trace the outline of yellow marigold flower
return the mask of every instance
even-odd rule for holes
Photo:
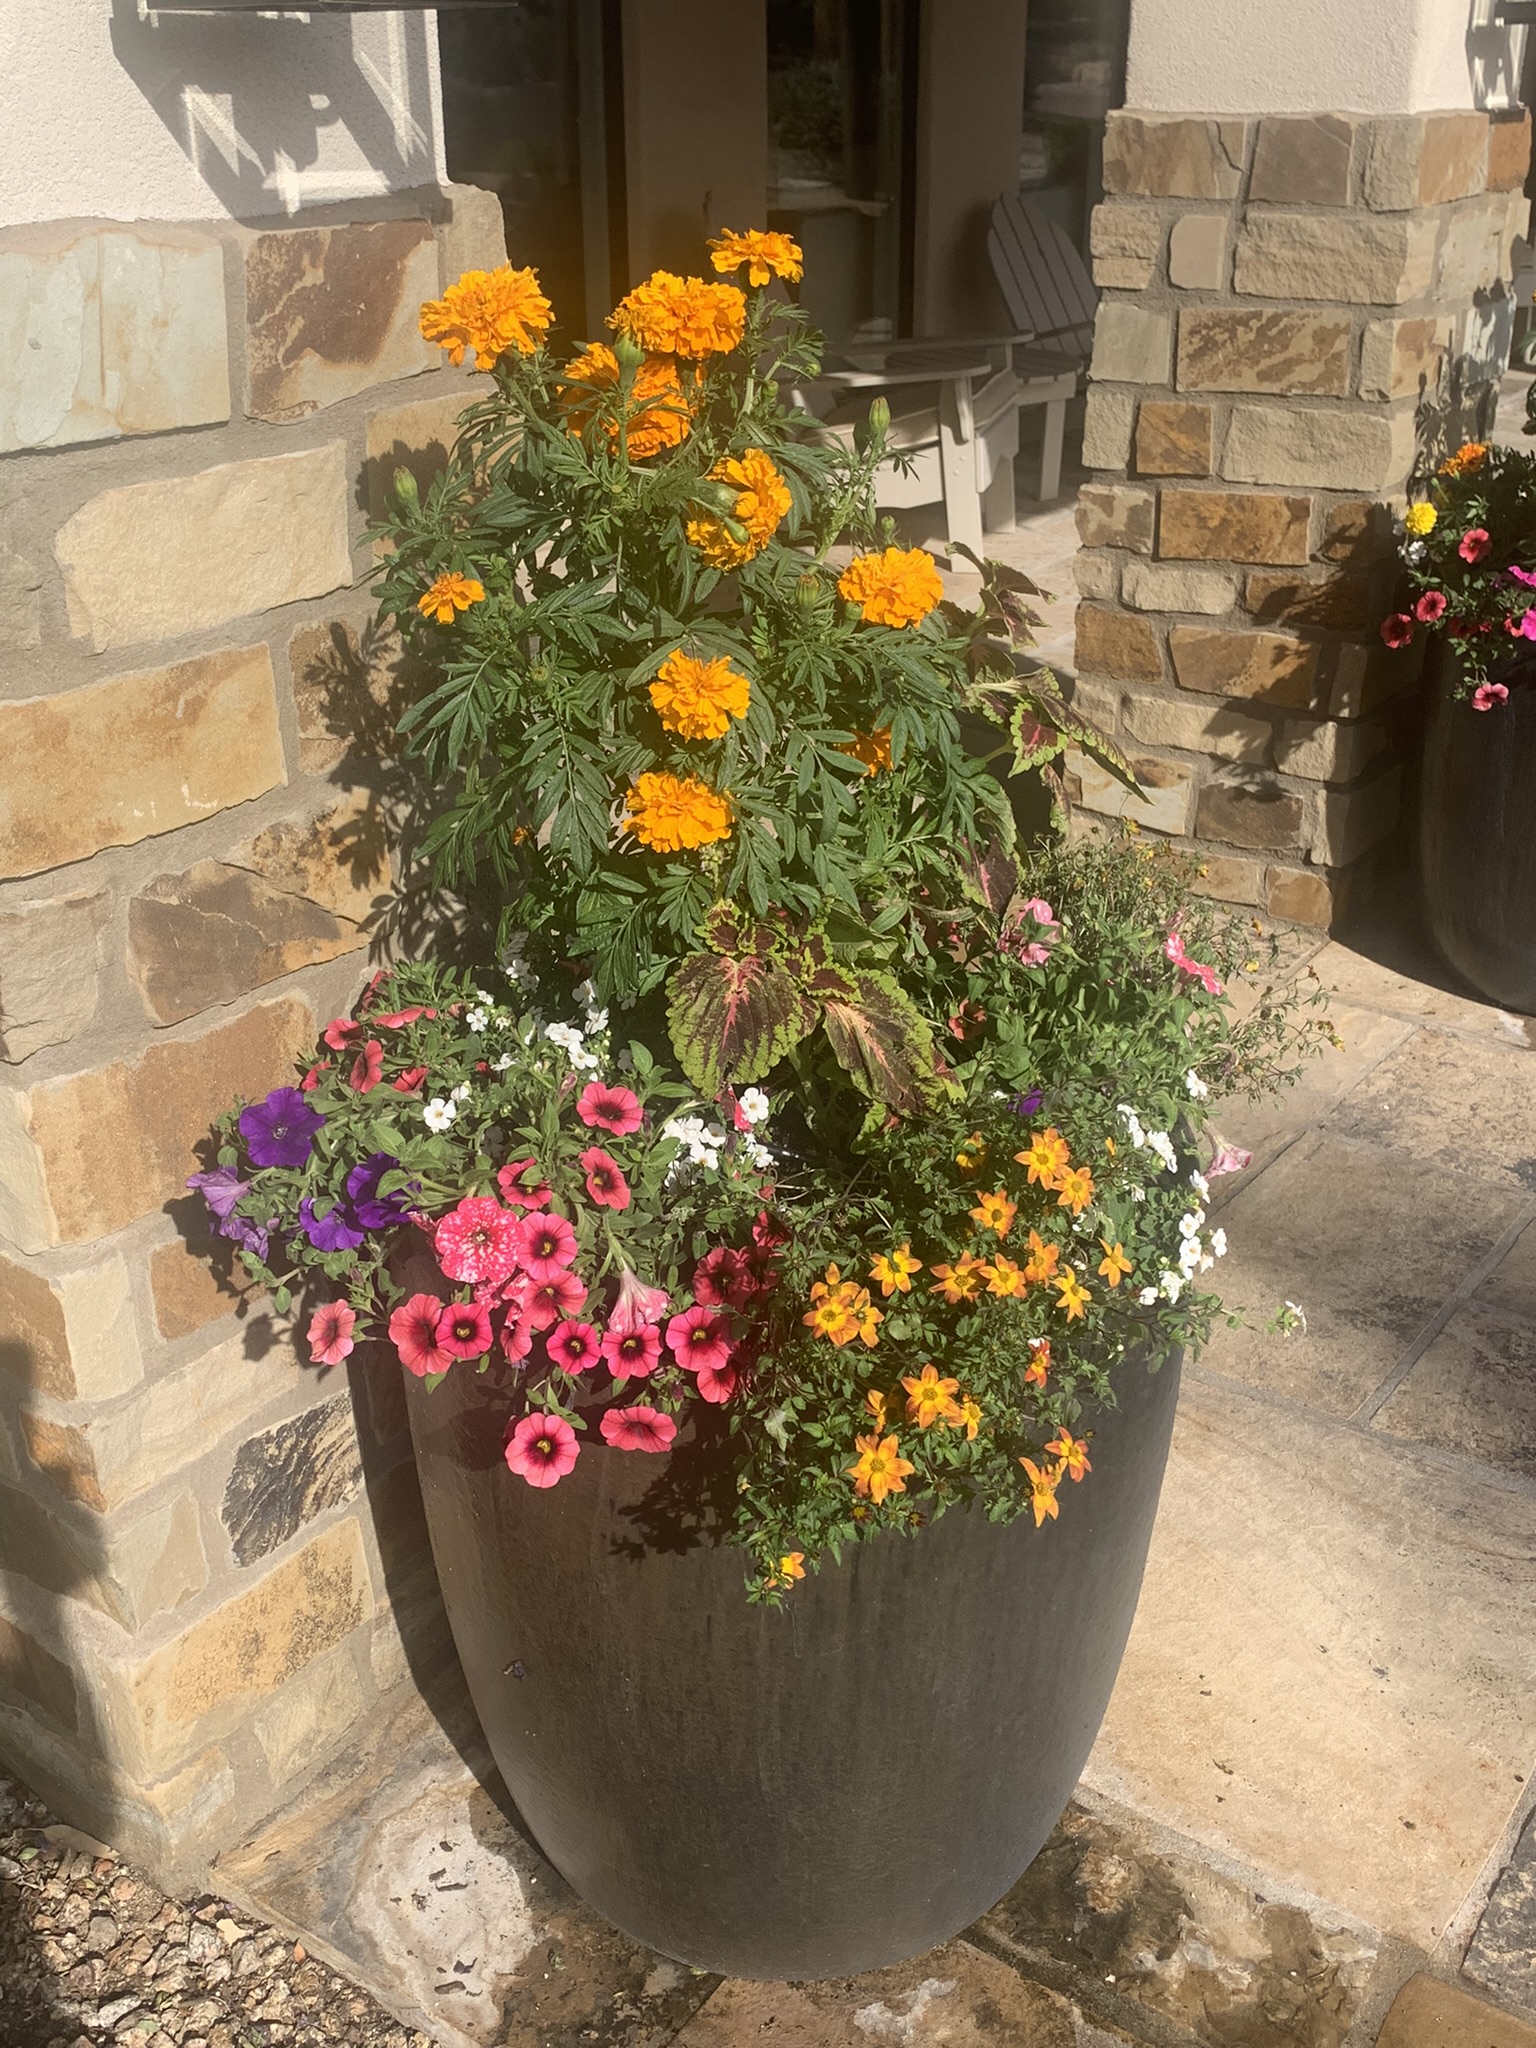
[[[1419,501],[1408,508],[1404,521],[1406,531],[1412,536],[1418,538],[1426,537],[1435,527],[1438,516],[1436,506],[1426,501]]]
[[[728,838],[732,829],[732,812],[728,799],[695,777],[680,778],[667,773],[642,773],[631,786],[622,828],[632,831],[641,844],[653,851],[668,853],[694,849]]]
[[[1059,1507],[1056,1497],[1056,1489],[1059,1479],[1058,1473],[1042,1471],[1027,1457],[1021,1457],[1019,1461],[1030,1481],[1032,1509],[1036,1528],[1040,1527],[1047,1517],[1054,1519],[1058,1517]]]
[[[969,1175],[979,1172],[988,1158],[988,1146],[980,1133],[974,1132],[964,1142],[955,1156],[956,1163],[964,1174]]]
[[[944,591],[932,556],[924,549],[903,550],[892,548],[856,556],[839,578],[838,591],[845,600],[857,606],[866,622],[899,628],[918,623],[940,603]]]
[[[1017,1214],[1017,1204],[1009,1198],[1003,1189],[993,1193],[979,1194],[976,1205],[968,1212],[979,1228],[991,1230],[1000,1238],[1006,1236]]]
[[[953,1268],[948,1264],[936,1264],[932,1269],[935,1281],[928,1291],[940,1293],[948,1304],[955,1305],[978,1298],[986,1283],[986,1267],[967,1252]]]
[[[1070,1474],[1074,1483],[1080,1483],[1084,1475],[1092,1470],[1087,1454],[1087,1441],[1073,1438],[1067,1428],[1062,1425],[1056,1438],[1045,1446],[1046,1452],[1059,1460],[1058,1482],[1061,1474]]]
[[[636,371],[626,407],[622,408],[622,429],[628,457],[640,461],[681,443],[691,430],[691,418],[675,364],[662,356],[648,356]],[[563,402],[569,414],[571,433],[579,435],[597,413],[599,398],[619,390],[619,366],[613,351],[599,342],[568,363],[561,377]],[[611,417],[604,423],[608,441],[617,445],[621,421]]]
[[[473,368],[489,370],[510,349],[527,356],[534,352],[550,324],[552,307],[540,288],[535,269],[514,269],[509,263],[492,271],[468,270],[439,299],[422,305],[419,329],[426,340],[445,349],[456,367],[469,351]]]
[[[1455,477],[1478,471],[1485,463],[1488,452],[1488,444],[1469,442],[1462,445],[1441,467],[1438,473],[1444,477]]]
[[[734,349],[742,339],[745,316],[745,297],[737,287],[658,270],[622,300],[606,324],[649,352],[698,360]]]
[[[1109,1240],[1101,1238],[1100,1243],[1106,1255],[1096,1270],[1106,1279],[1111,1288],[1117,1288],[1122,1277],[1132,1272],[1132,1264],[1126,1256],[1122,1245],[1118,1242],[1111,1244]]]
[[[768,543],[791,506],[791,496],[773,462],[762,449],[746,449],[741,456],[722,459],[709,473],[710,479],[731,485],[737,493],[731,518],[745,530],[745,539],[737,539],[720,518],[705,514],[686,521],[686,537],[712,567],[724,570],[736,568],[755,557]]]
[[[847,1469],[854,1480],[856,1494],[880,1504],[888,1494],[905,1492],[905,1479],[916,1467],[900,1457],[898,1440],[893,1434],[882,1439],[872,1435],[856,1437],[856,1447],[860,1455],[855,1465]]]
[[[1051,1361],[1051,1345],[1048,1337],[1036,1337],[1028,1339],[1029,1362],[1024,1374],[1025,1384],[1042,1387],[1046,1384]]]
[[[1048,1245],[1032,1228],[1029,1233],[1029,1243],[1030,1257],[1025,1267],[1025,1279],[1032,1284],[1047,1284],[1055,1280],[1061,1254],[1060,1247],[1053,1243]]]
[[[1014,1155],[1017,1163],[1025,1164],[1028,1170],[1028,1182],[1032,1185],[1039,1183],[1048,1190],[1058,1187],[1061,1173],[1070,1164],[1070,1147],[1053,1126],[1042,1132],[1033,1135],[1029,1148]]]
[[[999,1254],[983,1268],[987,1277],[987,1291],[994,1295],[1006,1298],[1018,1296],[1025,1292],[1028,1284],[1023,1270],[1012,1260]]]
[[[1095,1186],[1091,1170],[1085,1165],[1067,1167],[1060,1174],[1057,1183],[1059,1191],[1058,1206],[1070,1208],[1075,1217],[1094,1198]]]
[[[732,718],[744,718],[748,709],[750,692],[749,679],[733,669],[725,656],[702,662],[678,648],[662,663],[655,680],[648,686],[651,699],[665,729],[690,740],[718,739],[727,732]]]
[[[959,1403],[958,1422],[951,1426],[964,1426],[967,1441],[975,1441],[984,1412],[972,1396],[967,1395]]]
[[[1065,1312],[1069,1321],[1083,1317],[1089,1296],[1076,1275],[1070,1270],[1055,1278],[1054,1283],[1058,1291],[1058,1304]]]
[[[888,1297],[894,1292],[911,1293],[911,1276],[923,1270],[921,1263],[911,1256],[909,1240],[889,1254],[877,1254],[872,1261],[870,1276],[880,1287],[883,1296]]]
[[[958,1391],[958,1379],[940,1376],[935,1365],[927,1364],[917,1376],[904,1376],[900,1382],[908,1396],[906,1407],[908,1418],[925,1430],[940,1422],[959,1422],[960,1412],[954,1396]]]
[[[486,593],[481,581],[455,572],[440,573],[417,603],[417,608],[423,615],[436,618],[441,625],[452,624],[457,613],[485,599]]]
[[[727,275],[747,265],[749,285],[756,287],[765,286],[773,275],[794,283],[803,276],[803,250],[787,234],[777,231],[752,230],[743,232],[724,230],[722,235],[709,241],[712,265],[716,271]]]
[[[893,767],[890,726],[884,726],[868,732],[858,731],[850,742],[842,743],[838,750],[864,763],[868,774],[882,770],[889,771]]]

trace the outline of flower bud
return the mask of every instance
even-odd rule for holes
[[[796,591],[797,603],[804,612],[814,611],[821,593],[821,579],[814,573],[808,572],[801,575],[797,580]]]
[[[620,333],[615,338],[613,345],[613,354],[621,370],[635,371],[645,360],[645,351],[636,341],[626,334]]]
[[[401,466],[395,470],[392,482],[393,493],[398,504],[403,508],[415,508],[419,501],[418,486],[415,476],[408,468]]]
[[[888,401],[883,397],[876,397],[870,405],[868,421],[872,437],[883,437],[889,429],[890,421],[890,410]]]

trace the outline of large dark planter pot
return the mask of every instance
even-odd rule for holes
[[[1135,1612],[1172,1429],[1181,1362],[1177,1353],[1153,1373],[1134,1357],[1116,1373],[1120,1406],[1095,1419],[1090,1479],[1063,1487],[1059,1521],[998,1526],[956,1510],[912,1538],[890,1534],[855,1546],[797,1587],[781,1611],[746,1603],[742,1554],[709,1539],[696,1507],[731,1486],[721,1441],[697,1441],[662,1457],[615,1452],[588,1436],[574,1472],[553,1491],[536,1491],[508,1473],[500,1457],[507,1393],[456,1371],[431,1392],[409,1381],[411,1422],[439,1579],[478,1715],[513,1801],[551,1863],[611,1922],[645,1944],[697,1967],[752,1979],[842,1977],[904,1959],[956,1934],[1012,1887],[1067,1805],[1102,1719]]]
[[[1435,702],[1426,738],[1420,814],[1420,852],[1425,914],[1430,936],[1447,963],[1476,989],[1508,1009],[1536,1014],[1536,662],[1500,670],[1496,678],[1510,687],[1509,701],[1485,713],[1452,698],[1455,663],[1444,649],[1434,679]]]

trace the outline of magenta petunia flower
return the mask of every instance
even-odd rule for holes
[[[1474,709],[1480,712],[1487,712],[1507,701],[1509,696],[1508,686],[1500,683],[1486,682],[1474,690],[1471,701]]]
[[[601,1354],[614,1378],[649,1377],[660,1363],[661,1333],[655,1325],[642,1323],[632,1330],[620,1331],[610,1325],[602,1340]]]
[[[448,1278],[473,1283],[500,1282],[510,1277],[518,1265],[517,1218],[493,1197],[464,1197],[453,1211],[439,1220],[434,1230],[434,1246],[440,1267]]]
[[[524,1217],[515,1224],[514,1239],[518,1261],[534,1281],[541,1283],[570,1267],[576,1258],[578,1246],[574,1231],[566,1220],[553,1213],[540,1213]]]
[[[676,1435],[676,1424],[670,1416],[647,1405],[638,1405],[622,1409],[609,1409],[602,1415],[599,1427],[605,1442],[621,1450],[660,1453],[668,1450]]]
[[[621,1212],[629,1206],[631,1198],[630,1188],[618,1163],[601,1147],[591,1147],[579,1155],[578,1163],[584,1172],[587,1191],[594,1204]]]
[[[353,1041],[361,1037],[364,1029],[361,1023],[338,1017],[328,1024],[323,1035],[323,1042],[334,1051],[346,1050]]]
[[[617,1136],[626,1136],[639,1129],[643,1119],[642,1107],[638,1098],[633,1092],[622,1086],[593,1081],[584,1088],[576,1104],[578,1116],[590,1127],[602,1128]]]
[[[518,1315],[508,1314],[500,1338],[501,1349],[509,1362],[516,1364],[526,1359],[531,1353],[535,1332],[535,1327],[526,1312]]]
[[[1458,545],[1457,554],[1470,565],[1474,565],[1484,559],[1491,549],[1491,538],[1488,530],[1477,527],[1469,530],[1462,538]]]
[[[543,1488],[552,1487],[573,1468],[579,1453],[579,1445],[574,1431],[562,1418],[541,1413],[526,1416],[516,1426],[507,1442],[504,1455],[509,1468],[532,1485]]]
[[[357,1321],[356,1312],[343,1300],[321,1305],[312,1318],[307,1333],[312,1363],[327,1365],[340,1365],[355,1348],[352,1333]]]
[[[455,1355],[440,1344],[438,1334],[445,1306],[437,1296],[419,1292],[395,1310],[388,1325],[388,1334],[405,1369],[420,1377],[445,1371],[453,1364]]]
[[[1382,622],[1379,629],[1381,638],[1388,647],[1395,649],[1410,645],[1414,634],[1414,621],[1411,614],[1401,612],[1391,615]]]
[[[665,1290],[644,1285],[627,1265],[621,1267],[617,1296],[608,1324],[609,1331],[627,1334],[657,1322],[668,1306],[669,1296]]]
[[[348,1078],[350,1087],[360,1093],[370,1092],[382,1080],[383,1062],[383,1049],[380,1041],[370,1038],[356,1053]]]
[[[693,1270],[692,1287],[697,1302],[710,1306],[745,1307],[758,1290],[745,1253],[733,1247],[716,1245],[701,1259]]]
[[[261,1103],[248,1105],[239,1115],[238,1126],[253,1162],[258,1166],[299,1167],[306,1162],[312,1149],[314,1134],[327,1122],[325,1116],[309,1107],[298,1088],[275,1088]]]
[[[556,1269],[547,1280],[535,1282],[530,1289],[524,1314],[534,1330],[548,1329],[563,1316],[572,1316],[586,1301],[587,1289],[577,1276],[566,1270]]]
[[[482,1303],[472,1302],[466,1304],[450,1303],[441,1308],[437,1332],[437,1344],[456,1358],[468,1359],[481,1357],[491,1345],[490,1315]]]
[[[696,1384],[699,1397],[707,1403],[722,1405],[730,1400],[740,1383],[740,1375],[734,1365],[728,1365],[723,1368],[702,1367],[698,1372]]]
[[[549,1204],[553,1192],[548,1182],[541,1178],[535,1159],[531,1157],[501,1167],[496,1177],[504,1199],[509,1203],[530,1211],[541,1210]]]
[[[1415,615],[1420,622],[1432,624],[1438,621],[1444,614],[1447,608],[1447,598],[1442,590],[1427,590],[1420,596],[1414,608]]]
[[[567,1372],[574,1374],[591,1369],[601,1356],[598,1332],[590,1323],[568,1320],[558,1324],[549,1334],[546,1345],[551,1360]]]
[[[697,1305],[669,1319],[666,1329],[666,1341],[678,1364],[686,1370],[697,1371],[706,1367],[716,1372],[723,1371],[729,1362],[733,1347],[727,1333],[730,1322],[717,1308]]]

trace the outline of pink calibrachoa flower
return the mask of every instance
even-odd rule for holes
[[[419,1292],[392,1313],[388,1327],[388,1334],[404,1367],[420,1378],[445,1371],[454,1363],[454,1354],[443,1348],[437,1339],[444,1306],[437,1296]]]
[[[666,1341],[678,1364],[686,1370],[696,1371],[706,1367],[719,1374],[728,1366],[733,1347],[728,1335],[729,1321],[717,1308],[698,1305],[670,1318],[666,1328]]]
[[[323,1035],[323,1042],[334,1051],[346,1050],[352,1041],[362,1036],[365,1026],[346,1018],[334,1018],[327,1026]]]
[[[601,1354],[614,1378],[649,1377],[660,1363],[661,1334],[656,1325],[643,1323],[631,1330],[620,1331],[611,1325],[602,1339]]]
[[[1428,624],[1436,623],[1444,614],[1447,608],[1447,600],[1444,592],[1437,590],[1427,590],[1420,596],[1414,608],[1415,615],[1419,621]]]
[[[1049,959],[1051,948],[1061,936],[1061,927],[1050,903],[1037,897],[1025,901],[1000,943],[1001,950],[1011,953],[1024,965],[1041,965]],[[1033,931],[1023,922],[1026,918],[1032,921]]]
[[[471,1302],[466,1304],[450,1303],[441,1308],[437,1337],[438,1344],[455,1358],[468,1359],[481,1357],[489,1348],[492,1340],[489,1313],[481,1303]]]
[[[496,1177],[504,1199],[509,1203],[530,1211],[543,1209],[552,1198],[552,1187],[540,1178],[536,1160],[531,1156],[502,1167]]]
[[[514,1236],[518,1259],[526,1273],[537,1283],[548,1281],[571,1266],[576,1257],[578,1248],[575,1234],[568,1222],[557,1214],[541,1214],[525,1216],[516,1224]]]
[[[1222,983],[1211,968],[1195,961],[1187,954],[1181,934],[1176,925],[1167,935],[1163,948],[1165,955],[1182,973],[1199,980],[1208,994],[1218,997],[1222,992]]]
[[[434,1244],[440,1268],[449,1279],[479,1284],[503,1282],[513,1274],[519,1262],[518,1219],[493,1197],[467,1196],[435,1226]]]
[[[1468,530],[1458,545],[1457,554],[1470,565],[1474,565],[1484,559],[1491,549],[1491,539],[1488,531],[1479,527]]]
[[[550,1359],[569,1373],[588,1371],[601,1357],[599,1334],[590,1323],[568,1320],[560,1323],[549,1333],[546,1343]]]
[[[382,1077],[383,1065],[383,1050],[380,1040],[370,1039],[357,1052],[348,1077],[349,1085],[358,1093],[367,1093],[377,1086]]]
[[[501,1349],[510,1363],[519,1363],[531,1354],[535,1331],[535,1327],[528,1314],[523,1314],[515,1317],[509,1314],[505,1322],[500,1339]]]
[[[638,1405],[628,1408],[606,1410],[600,1420],[600,1431],[606,1443],[623,1450],[656,1453],[666,1452],[676,1436],[676,1424],[670,1416],[647,1405]]]
[[[419,1065],[403,1071],[392,1084],[395,1092],[409,1093],[419,1088],[426,1079],[429,1071],[425,1065]]]
[[[1232,1145],[1208,1126],[1207,1135],[1213,1140],[1214,1148],[1212,1159],[1205,1169],[1207,1179],[1245,1170],[1251,1163],[1252,1153],[1246,1149]]]
[[[579,1453],[579,1445],[574,1431],[561,1417],[543,1414],[532,1414],[523,1418],[512,1432],[504,1452],[506,1463],[512,1471],[532,1485],[543,1488],[552,1487],[573,1468]]]
[[[741,1377],[734,1364],[722,1368],[702,1367],[697,1372],[696,1386],[699,1397],[707,1403],[722,1405],[730,1400],[736,1391]]]
[[[1382,640],[1390,648],[1401,648],[1411,643],[1414,633],[1414,619],[1409,613],[1398,612],[1383,620],[1379,629]]]
[[[312,1363],[328,1365],[340,1365],[355,1348],[352,1332],[357,1320],[356,1312],[344,1300],[321,1305],[312,1318],[307,1334]]]
[[[620,1211],[629,1207],[631,1192],[622,1170],[610,1154],[600,1147],[590,1147],[579,1155],[578,1162],[584,1173],[588,1195],[596,1205]]]
[[[694,1270],[692,1288],[697,1302],[711,1306],[745,1307],[759,1288],[749,1268],[746,1254],[735,1247],[715,1246],[699,1261]]]
[[[1536,607],[1531,607],[1518,617],[1511,615],[1505,619],[1505,629],[1512,637],[1525,637],[1529,639],[1536,639]]]
[[[1508,686],[1500,683],[1485,682],[1474,691],[1471,700],[1474,709],[1480,712],[1486,712],[1507,701],[1509,694]]]
[[[626,1335],[658,1322],[668,1305],[670,1296],[663,1289],[645,1286],[629,1266],[622,1266],[620,1273],[617,1296],[608,1324],[609,1331]]]
[[[563,1316],[573,1315],[586,1301],[587,1289],[574,1273],[557,1268],[547,1280],[536,1282],[530,1289],[524,1316],[534,1330],[548,1329]]]
[[[626,1136],[639,1129],[644,1117],[638,1096],[623,1086],[593,1081],[587,1084],[577,1101],[577,1114],[587,1126],[604,1129],[617,1136]]]
[[[303,1077],[299,1084],[301,1091],[308,1092],[318,1085],[321,1075],[335,1064],[331,1061],[319,1061],[312,1065]]]
[[[401,1028],[423,1017],[433,1021],[437,1014],[435,1010],[421,1006],[414,1006],[404,1010],[377,1016],[369,1020],[375,1026],[393,1029]]]

